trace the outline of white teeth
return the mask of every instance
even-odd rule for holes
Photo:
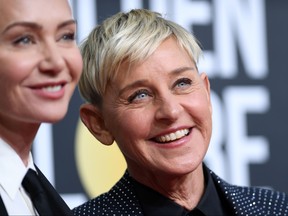
[[[181,138],[185,136],[189,133],[189,130],[187,129],[181,129],[183,130],[179,130],[173,133],[168,134],[163,136],[158,137],[155,139],[159,142],[167,142],[176,140]]]
[[[43,91],[52,92],[56,92],[60,90],[61,90],[62,86],[61,85],[58,85],[54,86],[50,86],[42,88],[45,90]]]

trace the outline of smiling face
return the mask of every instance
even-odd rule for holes
[[[115,80],[108,84],[108,88],[103,98],[103,106],[101,110],[103,117],[105,126],[117,143],[125,156],[130,174],[137,179],[141,179],[145,173],[152,173],[174,175],[181,175],[192,172],[201,165],[203,158],[206,153],[210,140],[212,123],[211,117],[212,111],[210,100],[210,88],[207,76],[204,74],[199,75],[194,62],[182,48],[181,49],[173,38],[169,38],[163,42],[149,58],[140,64],[132,65],[128,70],[128,63],[123,63],[120,67],[119,73]]]
[[[75,40],[76,25],[72,17],[71,11],[67,0],[30,0],[26,1],[20,0],[11,0],[13,1],[0,0],[0,12],[1,16],[0,23],[0,90],[1,94],[0,107],[0,121],[2,126],[9,122],[9,124],[28,123],[54,122],[63,118],[66,113],[69,101],[81,74],[82,66],[82,61],[80,53]]]

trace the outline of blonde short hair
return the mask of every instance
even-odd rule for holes
[[[102,24],[95,27],[85,40],[81,43],[81,51],[83,58],[83,72],[79,84],[80,93],[86,101],[97,106],[101,106],[102,97],[110,80],[117,74],[119,66],[124,60],[134,64],[144,60],[152,54],[163,41],[169,37],[173,36],[176,40],[188,53],[196,64],[202,51],[196,38],[189,32],[179,25],[162,17],[161,14],[144,9],[134,9],[127,13],[120,12],[105,20]]]

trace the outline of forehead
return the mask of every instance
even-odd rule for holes
[[[171,77],[185,71],[197,71],[196,65],[193,59],[187,52],[184,48],[180,46],[174,38],[169,38],[162,42],[151,55],[141,61],[131,62],[127,61],[127,60],[120,64],[118,71],[113,75],[115,75],[111,80],[114,86],[116,82],[118,86],[123,86],[130,82],[141,79],[145,79],[151,77],[156,77],[160,75],[160,74]],[[187,68],[184,70],[182,69]]]
[[[193,58],[188,53],[174,38],[170,37],[163,41],[150,55],[143,59],[134,62],[124,61],[120,66],[120,70],[121,70],[128,74],[128,76],[133,75],[132,72],[143,69],[144,72],[147,67],[153,68],[153,70],[166,70],[168,71],[185,66],[191,66],[195,67],[196,66]]]
[[[38,23],[55,20],[71,19],[72,15],[71,10],[69,4],[67,0],[0,0],[0,12],[1,16],[0,23],[0,30],[7,25],[11,24],[13,22],[21,21],[38,22]]]

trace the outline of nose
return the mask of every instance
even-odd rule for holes
[[[42,48],[42,57],[39,66],[41,72],[45,73],[56,74],[62,71],[65,66],[65,60],[62,55],[61,53],[61,49],[57,44],[56,42],[47,42]]]
[[[179,102],[175,96],[169,94],[169,95],[166,96],[161,98],[157,103],[158,103],[158,106],[156,112],[155,117],[157,121],[161,121],[163,122],[170,123],[174,122],[178,119],[180,114],[183,109],[180,102]]]

